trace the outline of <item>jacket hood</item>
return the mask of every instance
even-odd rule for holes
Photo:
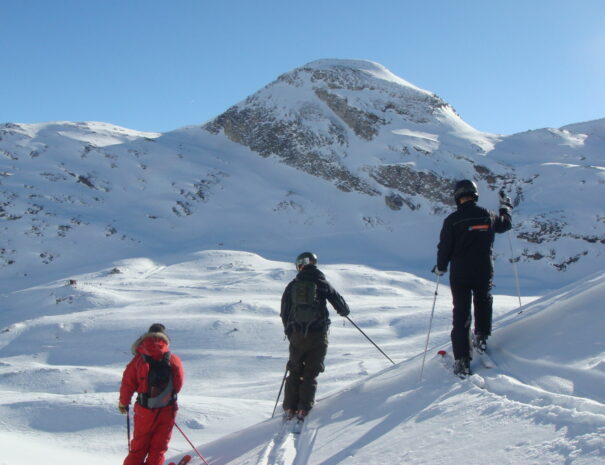
[[[314,264],[310,264],[305,266],[302,270],[297,273],[297,279],[306,280],[325,280],[325,276]]]
[[[165,333],[159,332],[148,332],[139,337],[132,345],[132,351],[133,355],[140,354],[149,356],[155,359],[161,359],[165,353],[169,351],[170,338]]]
[[[470,200],[468,201],[458,205],[456,210],[460,210],[468,208],[472,206],[476,206],[477,204],[477,200]]]

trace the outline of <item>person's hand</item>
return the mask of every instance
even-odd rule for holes
[[[121,414],[127,414],[129,409],[128,406],[126,406],[120,403],[118,403],[118,409]]]
[[[446,270],[440,270],[436,267],[438,266],[436,264],[431,271],[431,272],[440,277],[441,276],[443,276],[446,272]]]
[[[501,190],[499,193],[500,207],[502,209],[512,209],[512,203],[510,197],[508,197],[504,191],[505,190]]]

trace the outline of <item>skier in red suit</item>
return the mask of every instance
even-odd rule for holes
[[[183,388],[184,372],[180,358],[169,351],[170,340],[165,332],[165,326],[156,322],[147,332],[136,340],[132,347],[133,358],[127,365],[122,378],[118,408],[121,414],[127,414],[133,393],[138,393],[134,409],[134,432],[128,455],[124,461],[124,465],[162,465],[172,432],[178,407],[176,401],[177,393]]]

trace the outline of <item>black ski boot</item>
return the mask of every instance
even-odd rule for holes
[[[472,374],[470,368],[470,358],[461,358],[456,360],[455,360],[453,368],[453,373],[462,379],[466,378]]]
[[[475,333],[473,337],[473,345],[475,349],[478,353],[482,354],[483,353],[487,350],[487,340],[488,336],[481,333]]]

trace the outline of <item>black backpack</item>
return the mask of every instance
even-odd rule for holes
[[[171,353],[166,352],[161,360],[156,360],[146,355],[142,355],[145,362],[149,365],[148,384],[148,392],[138,394],[138,401],[140,405],[146,408],[160,408],[172,404],[176,399],[176,394],[173,393],[173,386],[172,371],[170,363]]]
[[[325,319],[324,311],[320,304],[317,294],[317,285],[314,281],[302,280],[296,279],[293,283],[291,290],[291,313],[290,320],[305,329],[305,334],[312,322],[321,321]]]

